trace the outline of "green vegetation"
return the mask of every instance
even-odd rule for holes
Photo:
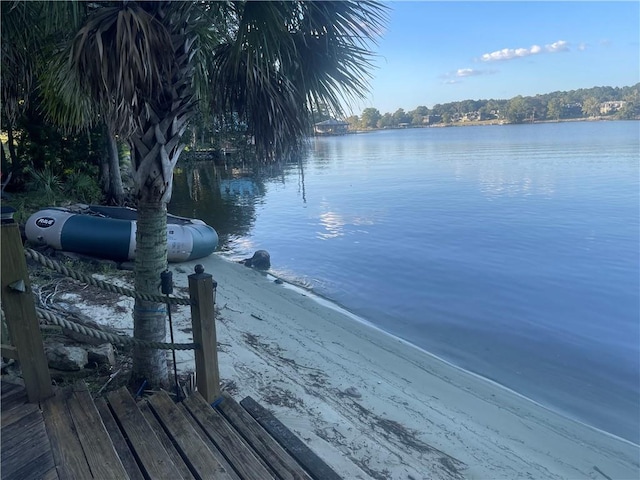
[[[377,108],[366,108],[360,116],[351,116],[346,119],[352,130],[363,130],[381,128],[390,128],[458,124],[497,123],[519,123],[584,119],[589,118],[616,119],[640,119],[640,83],[629,87],[598,87],[524,97],[518,96],[508,100],[467,100],[436,105],[430,109],[424,106],[420,106],[406,113],[401,107],[397,112],[381,114]]]

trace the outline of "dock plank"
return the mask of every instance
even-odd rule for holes
[[[104,425],[117,453],[130,480],[145,480],[135,458],[132,453],[108,406],[107,401],[103,398],[96,398],[94,402]]]
[[[180,471],[185,480],[196,480],[174,444],[167,434],[147,403],[145,402],[138,405],[140,410],[155,433],[158,438],[165,448],[172,461]]]
[[[109,480],[128,480],[129,478],[116,451],[90,395],[85,386],[79,383],[74,389],[71,396],[68,400],[68,407],[88,464],[94,478]]]
[[[39,407],[35,404],[18,402],[14,403],[6,404],[3,401],[2,405],[1,424],[3,428],[15,422],[18,422],[23,417],[35,412],[40,412]],[[26,396],[23,398],[26,400]]]
[[[147,477],[153,479],[184,479],[177,468],[169,458],[166,450],[160,442],[140,411],[127,389],[123,387],[118,390],[108,393],[107,398],[117,419],[127,436],[132,447],[142,466]]]
[[[1,431],[0,461],[2,469],[2,480],[22,480],[28,478],[39,478],[55,466],[54,460],[49,440],[47,436],[41,412],[37,408],[26,415],[21,415],[19,419],[8,425],[3,425]]]
[[[46,472],[40,477],[35,477],[39,480],[59,480],[59,478],[56,467],[52,467],[51,469]]]
[[[192,394],[182,403],[176,405],[166,392],[161,392],[137,404],[125,387],[111,393],[104,398],[93,400],[85,385],[76,385],[74,389],[56,389],[55,396],[42,402],[42,411],[37,404],[28,404],[24,386],[2,383],[2,425],[0,429],[0,455],[2,462],[2,480],[42,479],[47,480],[88,479],[175,480],[211,479],[240,480],[332,480],[340,478],[269,412],[247,396],[239,405],[230,395],[223,393],[223,402],[213,409],[199,393]],[[298,457],[298,464],[293,453],[305,450],[320,463],[320,467]]]
[[[159,418],[181,454],[190,464],[190,468],[196,477],[203,480],[213,478],[231,480],[231,476],[215,457],[209,448],[199,438],[197,433],[188,421],[165,392],[161,392],[153,395],[149,400],[149,404]]]
[[[4,392],[1,399],[2,405],[2,424],[6,423],[5,422],[5,415],[11,411],[16,408],[20,408],[28,402],[28,399],[26,391],[23,386],[21,389],[18,385],[17,387],[13,388],[8,392]]]
[[[15,456],[17,460],[13,462],[2,462],[2,480],[18,480],[37,479],[39,480],[55,473],[55,477],[51,478],[58,478],[56,469],[51,451],[45,452],[41,451],[40,455],[31,456],[24,454]],[[33,445],[45,448],[44,444],[38,443]]]
[[[66,392],[58,390],[55,395],[42,403],[43,412],[46,430],[50,441],[54,459],[61,480],[91,479],[92,475],[79,440],[74,430],[73,421],[68,411],[66,403]]]
[[[11,453],[20,452],[28,448],[33,434],[37,433],[38,427],[42,422],[42,417],[38,409],[30,411],[27,415],[22,415],[15,421],[9,424],[3,424],[1,430],[2,436],[0,442],[2,451],[0,453],[3,460]]]
[[[241,478],[246,479],[266,480],[274,478],[272,474],[256,456],[246,442],[239,436],[222,416],[209,405],[199,393],[195,392],[186,399],[183,404],[214,444],[235,468]]]
[[[0,396],[3,402],[5,400],[5,396],[12,392],[20,390],[24,390],[26,396],[26,391],[23,385],[21,385],[3,380],[0,385]]]
[[[202,429],[198,423],[187,409],[182,403],[176,404],[178,408],[188,420],[190,424],[194,427],[200,438],[212,452],[215,457],[225,469],[229,475],[234,480],[242,480],[233,467],[220,451],[216,447],[215,445]]]
[[[281,445],[276,442],[260,424],[227,393],[223,392],[223,401],[216,408],[235,429],[274,472],[279,479],[286,480],[311,480],[310,476],[284,449]]]
[[[246,397],[240,403],[274,439],[278,441],[293,458],[316,480],[341,480],[340,476],[285,426],[270,412],[250,397]]]

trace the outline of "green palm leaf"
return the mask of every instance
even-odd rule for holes
[[[234,111],[245,119],[262,153],[283,152],[308,132],[312,107],[321,104],[336,114],[341,112],[343,99],[352,100],[363,97],[366,92],[373,58],[367,46],[379,33],[385,20],[386,9],[377,2],[285,2],[245,2],[234,4],[233,14],[238,23],[233,37],[215,48],[210,76],[213,87],[212,103],[214,112]]]

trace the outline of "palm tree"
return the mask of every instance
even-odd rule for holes
[[[263,158],[276,156],[287,152],[305,135],[309,126],[309,112],[319,102],[340,113],[342,96],[352,100],[365,94],[372,56],[367,46],[380,32],[385,20],[385,7],[375,1],[354,1],[310,2],[305,1],[153,2],[91,3],[89,15],[73,40],[63,63],[53,63],[64,99],[90,98],[95,111],[130,142],[138,212],[135,288],[142,293],[158,293],[159,275],[167,266],[166,213],[172,190],[173,171],[184,146],[181,137],[198,108],[217,114],[234,113],[245,122]],[[165,305],[136,299],[134,310],[134,337],[150,341],[165,341]],[[168,379],[165,352],[135,348],[132,382],[143,378],[153,385],[165,384]]]

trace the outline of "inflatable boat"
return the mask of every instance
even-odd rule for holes
[[[25,227],[26,238],[33,242],[49,245],[54,249],[78,253],[119,261],[134,260],[136,248],[136,240],[137,210],[125,207],[85,206],[73,208],[59,208],[53,207],[38,211],[27,220]],[[175,216],[168,214],[167,222],[168,262],[179,262],[201,258],[210,255],[218,246],[218,235],[214,229],[200,220]]]

